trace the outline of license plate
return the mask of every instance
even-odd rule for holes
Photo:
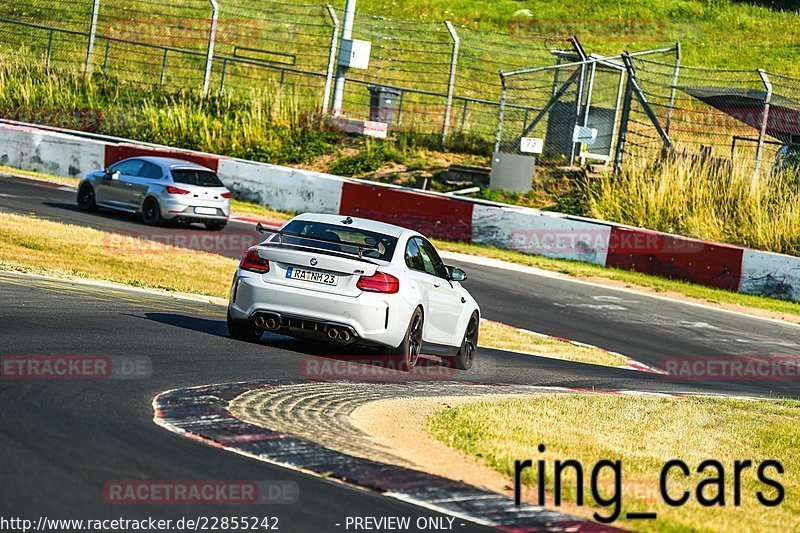
[[[193,211],[197,214],[210,215],[215,215],[217,214],[217,210],[215,208],[203,207],[195,207]]]
[[[320,272],[289,267],[286,273],[286,278],[299,280],[323,284],[333,286],[337,285],[338,281],[338,276],[333,275]]]

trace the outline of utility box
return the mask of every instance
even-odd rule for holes
[[[380,86],[369,86],[370,98],[370,120],[390,124],[394,123],[398,102],[401,95],[401,91],[397,89]]]
[[[371,51],[371,42],[361,40],[354,39],[350,40],[343,40],[340,45],[339,62],[340,66],[359,69],[368,69]]]
[[[535,156],[496,152],[493,154],[490,181],[490,187],[494,189],[499,189],[510,192],[527,193],[532,187],[532,183],[535,166]]]

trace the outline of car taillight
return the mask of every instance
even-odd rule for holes
[[[220,196],[227,199],[231,198],[232,195],[231,192],[225,192],[220,195]]]
[[[254,247],[247,250],[242,258],[240,262],[239,268],[245,270],[261,274],[269,272],[269,264],[268,260],[261,258],[258,254],[257,248]]]
[[[369,292],[388,293],[397,293],[399,290],[399,279],[393,276],[382,272],[377,272],[372,276],[361,276],[356,286],[363,291]]]
[[[171,186],[167,186],[166,189],[169,194],[175,194],[182,195],[187,194],[190,192],[187,190]]]

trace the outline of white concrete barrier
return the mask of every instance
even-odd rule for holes
[[[753,294],[796,301],[800,301],[800,258],[781,254],[745,249],[743,255],[741,277],[739,288],[740,293]]]
[[[268,164],[229,159],[220,159],[218,173],[223,182],[235,193],[237,198],[245,199],[277,210],[299,212],[314,212],[338,214],[340,206],[343,178],[315,172]]]
[[[473,210],[472,225],[472,243],[508,249],[528,254],[543,255],[549,257],[567,259],[605,266],[611,230],[610,226],[569,219],[557,214],[541,212],[533,209],[476,205]]]
[[[104,167],[106,142],[89,140],[60,133],[21,126],[0,124],[0,165],[10,166],[15,168],[67,177],[79,176],[90,170]]]

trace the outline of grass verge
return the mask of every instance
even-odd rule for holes
[[[481,322],[479,342],[480,346],[551,358],[615,367],[621,367],[627,365],[627,360],[620,355],[591,346],[581,346],[559,339],[542,335],[484,319]]]
[[[217,254],[190,250],[79,226],[44,220],[27,216],[4,213],[4,225],[0,229],[0,269],[12,270],[60,276],[92,278],[134,286],[220,297],[226,296],[237,261]],[[619,366],[619,362],[604,356],[605,352],[598,349],[577,347],[565,342],[522,332],[500,324],[493,324],[482,328],[481,346],[510,350],[519,348],[526,353],[589,363]]]
[[[795,452],[799,441],[797,427],[800,422],[800,401],[756,401],[698,398],[667,398],[594,395],[554,395],[496,402],[477,402],[442,410],[428,419],[428,430],[433,437],[467,454],[481,458],[488,466],[513,480],[514,460],[544,460],[546,465],[546,503],[553,506],[553,461],[575,459],[583,465],[585,506],[575,506],[576,479],[572,468],[565,469],[561,510],[589,517],[597,510],[601,516],[609,516],[614,507],[599,508],[592,498],[589,483],[591,469],[600,459],[621,460],[623,467],[621,512],[658,512],[657,521],[619,521],[616,525],[639,531],[796,531],[800,529],[800,456]],[[724,466],[726,507],[704,507],[697,503],[695,491],[699,482],[715,471],[712,467],[702,475],[695,470],[705,459],[715,459]],[[669,493],[675,497],[687,490],[693,495],[683,507],[671,507],[662,502],[658,487],[658,477],[665,462],[676,458],[683,460],[693,472],[688,478],[674,474],[669,477]],[[758,481],[755,473],[759,463],[774,458],[782,463],[785,470],[783,476],[768,468],[768,477],[779,481],[786,490],[786,499],[779,507],[767,508],[758,503],[755,492],[762,491],[770,500],[776,496],[775,490]],[[733,506],[733,461],[751,459],[754,466],[742,474],[742,506]],[[607,498],[615,496],[610,474],[600,478],[601,496]],[[523,471],[522,480],[527,485],[537,488],[536,468]],[[719,490],[708,486],[703,493],[712,498]],[[538,452],[538,444],[546,444],[545,453]]]
[[[35,269],[42,273],[66,274],[79,277],[93,278],[135,286],[224,297],[237,264],[236,260],[217,255],[152,243],[125,236],[120,237],[99,230],[8,213],[4,213],[0,237],[0,259],[6,268],[21,269]]]

